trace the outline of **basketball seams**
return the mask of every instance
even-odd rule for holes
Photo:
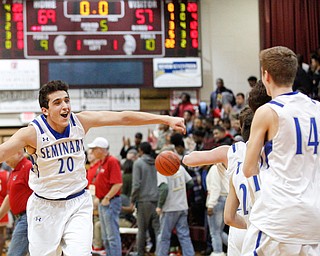
[[[156,168],[158,172],[166,176],[170,176],[176,173],[180,166],[181,162],[176,153],[175,153],[171,151],[167,151],[160,153],[157,157],[155,163]]]
[[[170,175],[170,174],[167,170],[163,165],[162,159],[166,160],[164,159],[166,159],[164,156],[160,155],[158,160],[158,164],[159,164],[161,168],[160,172],[161,171],[160,173],[162,173],[162,172]]]

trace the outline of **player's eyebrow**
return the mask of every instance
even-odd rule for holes
[[[67,99],[71,99],[70,98],[69,96],[65,96],[65,97],[53,99],[52,102],[53,103],[63,100]]]

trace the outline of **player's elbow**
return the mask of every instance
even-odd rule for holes
[[[232,214],[226,214],[225,212],[224,217],[224,223],[229,226],[233,226],[234,222],[234,216],[230,215]]]
[[[243,173],[246,178],[250,178],[252,176],[250,172],[248,171],[243,170]]]
[[[190,155],[185,155],[182,160],[182,163],[188,166],[191,166],[192,162],[192,157],[188,156]]]
[[[248,166],[244,165],[243,169],[243,173],[246,178],[249,178],[254,175],[258,174],[258,170],[259,169]]]

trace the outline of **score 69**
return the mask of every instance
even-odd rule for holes
[[[52,23],[55,23],[56,21],[56,11],[51,9],[39,9],[38,12],[38,16],[37,18],[38,24],[42,25],[49,24],[47,23],[51,20]]]

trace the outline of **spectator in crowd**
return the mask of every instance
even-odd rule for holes
[[[172,116],[182,117],[184,116],[184,112],[188,110],[189,111],[193,114],[192,115],[195,113],[194,106],[191,102],[191,97],[189,93],[184,93],[186,92],[182,93],[180,97],[180,101],[175,109],[172,114]]]
[[[258,80],[256,76],[251,76],[249,77],[248,77],[247,81],[248,81],[250,88],[252,88],[256,85]]]
[[[141,142],[143,137],[142,133],[138,132],[135,134],[134,145],[131,145],[130,139],[124,136],[122,140],[123,140],[123,146],[120,152],[120,155],[122,159],[125,159],[129,150],[131,149],[135,149],[138,150],[138,148]]]
[[[293,87],[293,91],[299,91],[309,96],[311,96],[313,84],[312,85],[312,81],[305,70],[303,68],[303,55],[299,54],[297,54],[298,66],[297,73],[294,82]]]
[[[122,254],[121,239],[119,229],[119,217],[121,209],[121,196],[120,198],[122,183],[122,178],[120,164],[117,158],[111,155],[109,151],[109,141],[102,137],[97,137],[87,146],[93,150],[94,157],[99,160],[99,164],[96,177],[94,184],[95,184],[96,196],[99,201],[99,217],[101,225],[101,230],[102,238],[107,255],[121,256]]]
[[[193,123],[194,115],[192,111],[188,110],[184,111],[183,117],[185,121],[186,129],[186,136],[190,135],[191,134],[192,134],[193,127]]]
[[[235,98],[233,93],[232,90],[229,89],[224,86],[224,82],[223,79],[219,78],[216,81],[216,86],[217,86],[216,90],[211,93],[210,100],[210,109],[212,114],[213,110],[217,108],[218,104],[218,102],[221,102],[223,108],[225,105],[229,105],[233,106],[235,103]]]
[[[139,147],[139,151],[140,157],[134,162],[133,167],[132,185],[131,202],[134,205],[136,205],[137,211],[137,223],[138,227],[137,244],[137,252],[139,256],[143,256],[145,252],[146,238],[146,233],[148,230],[150,225],[152,226],[156,239],[159,234],[159,230],[160,226],[159,222],[159,218],[156,212],[156,209],[158,201],[157,178],[157,171],[154,164],[155,160],[152,154],[152,148],[149,142],[142,142]]]
[[[122,194],[126,195],[129,199],[131,195],[132,185],[132,173],[134,160],[128,159],[126,159],[122,166],[123,176],[122,174],[123,179]]]
[[[196,129],[195,131],[194,129],[192,136],[193,134],[193,139],[195,143],[195,149],[194,147],[193,151],[200,151],[204,149],[204,139],[205,133],[203,129]]]
[[[311,97],[315,99],[319,99],[318,93],[318,89],[320,85],[320,56],[319,56],[315,53],[311,55],[311,61],[309,70],[308,75],[309,76],[312,83],[312,88]]]
[[[29,178],[29,174],[32,167],[31,161],[26,158],[24,154],[24,150],[20,149],[17,153],[11,156],[6,162],[13,170],[11,172],[8,183],[8,193],[5,198],[1,206],[0,211],[0,219],[7,214],[10,209],[15,217],[15,224],[8,251],[7,256],[22,256],[27,255],[29,243],[28,238],[28,228],[26,211],[27,203],[29,197],[33,192],[30,188],[28,184]]]
[[[203,117],[199,116],[197,118],[196,116],[193,120],[192,128],[192,132],[194,130],[204,130],[203,123]]]
[[[213,133],[214,141],[215,145],[213,146],[216,147],[222,145],[231,145],[233,143],[233,139],[230,135],[226,133],[226,129],[224,127],[220,126],[215,126],[213,129]]]
[[[224,208],[229,189],[229,183],[228,178],[226,174],[226,169],[224,165],[220,163],[212,165],[206,177],[207,197],[206,203],[207,211],[207,215],[210,234],[212,241],[213,253],[212,251],[211,256],[221,256],[225,255],[223,252],[223,242],[226,246],[228,242],[228,237],[224,230]]]
[[[136,219],[133,214],[134,210],[134,206],[131,204],[130,199],[127,195],[123,194],[121,194],[121,198],[122,204],[121,210],[119,218],[119,227],[124,227],[129,228],[134,226],[136,222]]]
[[[194,256],[195,254],[191,239],[190,238],[188,220],[188,208],[186,187],[193,187],[193,180],[182,165],[179,169],[173,176],[164,176],[159,173],[157,173],[159,197],[158,205],[156,209],[157,212],[160,217],[160,233],[158,241],[157,256],[167,256],[169,252],[170,243],[172,232],[175,228],[181,247],[183,256]]]
[[[206,118],[208,114],[208,106],[206,102],[202,101],[199,104],[198,108],[199,116],[203,117],[201,118]]]
[[[170,141],[171,143],[174,147],[175,152],[179,155],[180,159],[182,159],[184,155],[188,153],[186,150],[184,142],[183,135],[179,133],[173,133],[170,138]]]
[[[242,92],[236,94],[236,100],[235,98],[236,104],[232,107],[232,111],[231,114],[240,114],[240,112],[245,106],[245,96]]]
[[[152,146],[152,149],[155,150],[156,153],[159,153],[163,147],[167,147],[169,142],[172,131],[169,126],[162,124],[160,125],[159,125],[156,131],[149,130],[148,141]]]

